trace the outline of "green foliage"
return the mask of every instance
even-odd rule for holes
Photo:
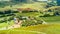
[[[0,11],[0,23],[5,23],[3,22],[7,23],[7,21],[9,21],[13,20],[14,17],[12,17],[16,14],[13,13],[18,13],[18,11],[7,10],[5,11]],[[1,20],[1,18],[2,18],[2,19]]]
[[[54,16],[50,17],[41,17],[42,19],[49,23],[60,23],[60,16]]]
[[[9,3],[5,1],[1,1],[0,3],[0,7],[2,7],[2,8],[6,6],[9,6]]]
[[[31,26],[41,24],[44,22],[40,19],[41,20],[35,19],[30,19],[23,21],[22,26]]]
[[[23,10],[22,13],[26,13],[35,12],[39,12],[36,10]]]
[[[54,16],[49,14],[44,14],[43,17],[47,17]]]
[[[48,8],[53,6],[57,6],[57,2],[55,1],[51,1],[53,2],[48,2],[46,7]]]

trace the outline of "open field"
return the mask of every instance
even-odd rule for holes
[[[36,32],[43,32],[40,34],[45,33],[45,34],[60,34],[60,24],[48,24],[48,25],[35,25],[36,26],[22,27],[23,28],[11,29],[11,30],[5,30],[5,31],[4,30],[3,31],[0,31],[0,34],[17,34],[18,33],[18,34],[39,34],[39,33],[36,33]],[[34,30],[35,32],[33,32]],[[32,32],[31,31],[32,31]]]
[[[39,33],[36,32],[42,32],[40,34],[43,34],[43,33],[48,34],[60,34],[60,19],[59,21],[60,16],[55,16],[53,17],[40,17],[43,19],[47,22],[49,23],[47,24],[43,24],[42,26],[42,24],[31,26],[18,28],[17,29],[5,30],[0,31],[0,34],[18,34],[16,33],[21,34],[39,34]],[[1,24],[0,25],[2,28],[4,24],[4,23],[3,23]],[[57,21],[56,22],[56,20],[57,20]],[[54,24],[51,24],[52,23]],[[2,24],[3,24],[3,25],[2,26]],[[6,25],[7,24],[5,24],[5,25]],[[31,31],[32,31],[32,32],[31,33]]]
[[[42,33],[41,34],[43,33],[48,34],[60,34],[60,16],[47,17],[39,17],[41,14],[37,12],[32,12],[30,13],[16,13],[17,15],[30,16],[34,17],[39,16],[37,17],[38,21],[40,19],[42,19],[48,23],[47,25],[45,24],[40,24],[32,26],[24,27],[19,28],[15,29],[7,30],[3,30],[1,31],[0,29],[0,34],[40,34],[41,31]],[[0,28],[8,26],[11,26],[6,23],[1,23],[0,26]],[[14,21],[11,21],[11,25],[13,25]],[[52,23],[54,24],[51,24]],[[37,33],[38,32],[40,33]]]
[[[60,16],[55,16],[51,17],[42,17],[42,19],[49,23],[49,22],[52,23],[60,23]]]
[[[9,21],[10,25],[8,25],[8,21],[7,23],[3,22],[5,23],[0,23],[0,28],[1,28],[5,27],[10,26],[14,24],[13,22],[15,21],[10,21],[10,23]]]
[[[55,13],[55,8],[56,10],[60,11],[59,8],[60,6],[53,6],[49,8],[46,8],[47,3],[43,2],[41,4],[40,2],[35,2],[30,4],[29,3],[26,4],[25,3],[24,4],[22,3],[22,4],[16,4],[16,5],[13,5],[11,6],[9,5],[9,6],[2,7],[0,8],[0,13],[2,14],[0,15],[1,18],[0,18],[0,34],[60,34],[60,15],[56,16],[56,15],[53,15],[53,16],[47,16],[47,17],[44,17],[45,13],[49,15],[49,14],[54,14]],[[8,28],[4,30],[4,27],[10,27],[10,26],[15,25],[15,22],[13,21],[14,20],[14,17],[17,17],[20,22],[20,18],[22,18],[23,17],[24,19],[21,19],[23,22],[22,24],[24,25],[19,28],[11,28],[11,29],[9,29]],[[27,12],[22,12],[22,13],[20,13],[20,10],[17,10],[17,9],[22,8],[25,9],[25,8],[30,8],[33,9],[33,10],[28,12],[26,10],[22,10]],[[45,21],[47,24],[42,24],[43,22],[40,21]],[[33,11],[34,9],[38,11],[36,12]],[[6,19],[7,18],[7,20],[4,21],[4,19]],[[11,14],[14,14],[15,16],[12,15]],[[43,17],[39,17],[43,15]],[[44,13],[44,11],[47,11]],[[24,18],[24,17],[27,17],[27,18]],[[3,28],[2,31],[1,28]],[[10,14],[9,12],[11,12]],[[10,25],[8,23],[10,23]],[[16,11],[16,14],[15,11]],[[48,12],[51,11],[51,12]],[[50,13],[48,14],[48,13]],[[1,16],[2,15],[2,17]],[[21,17],[21,16],[23,16]],[[27,18],[29,18],[27,19]],[[9,20],[9,19],[11,19]],[[1,22],[1,21],[3,21]],[[20,24],[20,25],[22,25]],[[50,10],[49,10],[50,9]],[[57,12],[57,11],[56,11]],[[41,23],[40,22],[41,22]],[[13,26],[14,27],[14,26]]]

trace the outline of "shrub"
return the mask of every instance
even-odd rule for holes
[[[0,13],[1,15],[5,13],[1,11]]]
[[[5,13],[6,14],[10,14],[11,12],[11,10],[6,10],[8,11],[4,11]]]
[[[44,22],[40,20],[35,20],[38,22],[36,22],[33,20],[24,20],[26,21],[22,23],[22,26],[29,26],[33,25],[42,24]]]
[[[42,24],[44,22],[40,20],[37,21],[38,24]]]
[[[15,14],[11,13],[13,14],[8,14],[5,16],[13,16]]]
[[[12,11],[12,13],[18,13],[20,11]]]
[[[54,16],[60,15],[59,12],[54,12]]]
[[[6,18],[2,18],[4,19],[0,20],[0,23],[6,22],[7,24],[7,19]]]
[[[39,17],[50,17],[55,15],[45,14],[42,16]]]
[[[44,17],[46,17],[51,16],[49,14],[45,14]]]
[[[30,11],[24,10],[23,9],[22,13],[28,13]]]
[[[36,10],[32,11],[35,12],[39,12]]]
[[[0,15],[0,17],[5,17],[4,13],[3,15]]]

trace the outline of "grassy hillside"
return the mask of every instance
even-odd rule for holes
[[[60,16],[54,16],[52,17],[42,17],[42,19],[49,23],[49,22],[52,23],[60,23],[60,18],[59,20]]]
[[[0,23],[0,28],[1,28],[5,27],[10,26],[14,24],[13,21],[7,21],[7,23],[6,22],[2,23]],[[9,22],[11,24],[9,25],[8,24]]]
[[[11,9],[12,8],[27,8],[38,9],[36,10],[40,9],[44,9],[47,4],[48,3],[43,2],[42,4],[42,2],[38,2],[30,3],[31,4],[27,3],[23,3],[15,4],[15,5],[10,3],[10,2],[7,2],[7,3],[6,7],[4,2],[4,5],[2,1],[1,5],[2,4],[0,7],[4,8],[5,7],[8,8],[10,8],[8,6],[10,6]],[[11,5],[8,5],[8,3],[12,4]],[[3,6],[4,6],[4,7],[3,7]]]
[[[38,32],[43,32],[41,33],[40,34],[41,34],[45,33],[46,34],[60,34],[60,25],[58,24],[49,24],[47,25],[39,25],[26,27],[19,28],[10,30],[0,31],[0,34],[18,34],[16,33],[21,34],[39,34],[39,33],[35,33]],[[36,31],[34,32],[29,32],[31,31]]]
[[[2,21],[2,22],[0,22],[0,28],[3,28],[4,29],[4,27],[10,26],[9,27],[12,26],[14,24],[14,21],[13,20],[14,17],[18,17],[19,19],[23,17],[23,19],[21,19],[23,21],[22,26],[20,28],[10,29],[9,30],[0,30],[0,34],[60,34],[60,15],[57,16],[47,16],[47,17],[40,17],[42,15],[44,16],[45,15],[45,13],[49,15],[49,14],[52,14],[53,11],[53,15],[55,10],[55,9],[59,10],[59,7],[55,6],[54,7],[51,7],[46,9],[46,5],[48,4],[46,2],[43,2],[41,3],[41,2],[34,2],[34,3],[19,3],[19,4],[15,4],[13,3],[13,5],[11,4],[11,5],[5,6],[6,5],[1,3],[2,4],[1,6],[3,5],[4,7],[2,7],[0,8],[0,13],[1,13],[2,17],[0,16],[0,21]],[[23,8],[24,9],[24,8],[31,8],[31,9],[34,9],[37,10],[37,12],[34,12],[34,11],[30,11],[29,12],[27,11],[24,13],[23,11],[21,14],[19,10],[17,10],[18,8]],[[42,24],[42,21],[46,21],[47,22],[47,24]],[[49,10],[50,9],[51,12],[48,12]],[[13,16],[13,15],[16,15],[16,16]],[[27,18],[24,18],[24,17],[27,17]],[[13,15],[11,15],[12,13]],[[4,20],[5,18],[6,20]],[[8,23],[10,23],[10,25]],[[38,10],[40,10],[38,11]],[[45,11],[45,13],[44,12]],[[8,2],[7,2],[8,3]],[[58,8],[58,9],[57,9]],[[52,11],[51,10],[52,10]],[[15,11],[16,11],[16,12]],[[48,13],[49,13],[49,14]],[[6,18],[7,18],[7,19]],[[41,23],[40,23],[41,22]],[[52,24],[51,24],[52,23]]]

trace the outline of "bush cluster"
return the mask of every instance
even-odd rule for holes
[[[23,10],[22,13],[34,12],[39,12],[37,10],[33,10],[27,11],[29,10]]]

